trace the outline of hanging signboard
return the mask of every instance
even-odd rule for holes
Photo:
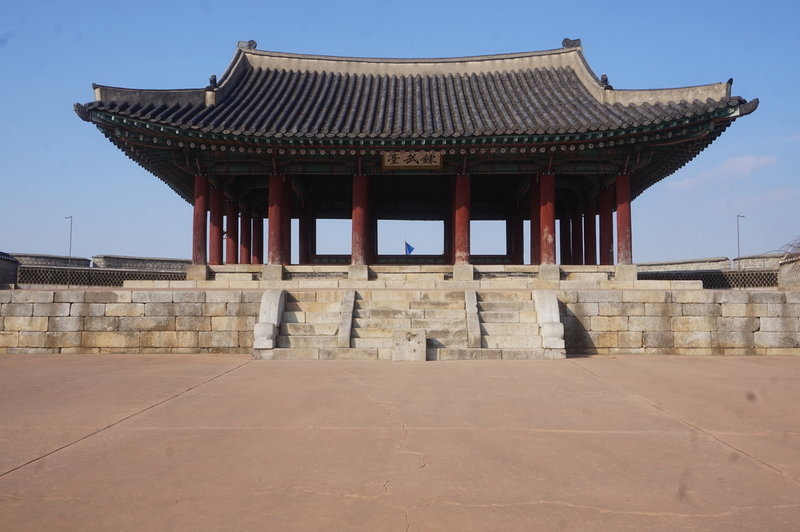
[[[442,168],[442,155],[440,151],[436,150],[394,150],[382,152],[382,165],[383,169],[435,169],[437,170]]]

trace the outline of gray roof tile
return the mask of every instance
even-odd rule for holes
[[[100,99],[84,107],[181,128],[209,132],[284,137],[418,138],[577,133],[634,127],[701,115],[720,108],[742,106],[746,101],[729,95],[730,83],[656,91],[617,91],[603,87],[585,63],[580,46],[543,52],[435,60],[411,60],[336,58],[273,53],[239,48],[229,69],[215,88],[217,104],[206,107],[202,100],[203,88],[180,91],[133,90],[99,86]]]

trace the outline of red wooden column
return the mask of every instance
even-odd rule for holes
[[[226,232],[227,236],[226,243],[226,250],[225,264],[238,264],[238,207],[236,203],[233,199],[228,199],[226,203]]]
[[[580,211],[577,211],[573,214],[571,223],[572,231],[572,263],[578,265],[583,265],[584,263],[583,253],[584,249],[584,239],[583,232],[582,215]]]
[[[599,199],[599,230],[600,234],[599,239],[599,264],[604,265],[610,265],[614,263],[613,236],[613,189],[609,187],[605,187],[600,190]]]
[[[632,264],[632,241],[630,195],[630,175],[626,174],[617,175],[616,192],[617,216],[617,251],[618,263],[625,265]]]
[[[192,264],[197,265],[205,265],[207,261],[207,214],[209,190],[209,182],[207,176],[201,175],[196,175],[194,182],[193,232],[192,239]]]
[[[541,237],[539,180],[538,176],[532,176],[530,180],[530,265],[539,264],[541,261]]]
[[[369,235],[368,204],[368,179],[366,175],[357,175],[353,175],[352,216],[352,240],[351,263],[354,265],[365,265],[370,255],[369,246],[370,239]]]
[[[572,235],[571,218],[569,217],[559,218],[560,238],[560,264],[570,265],[573,264],[572,255]]]
[[[539,246],[540,252],[540,264],[555,264],[556,260],[555,245],[555,175],[552,173],[542,173],[539,178],[539,204],[540,242]]]
[[[453,214],[454,226],[454,264],[468,264],[470,259],[470,178],[469,174],[458,174],[455,179],[454,210]]]
[[[210,193],[210,216],[209,239],[209,264],[216,265],[221,265],[223,260],[223,195],[221,187],[212,187]]]
[[[584,212],[584,264],[589,265],[597,265],[596,240],[596,203],[593,198],[586,206]]]
[[[263,264],[263,217],[260,215],[255,215],[252,219],[252,233],[251,264]]]
[[[239,264],[251,264],[252,228],[252,219],[249,213],[245,211],[242,211],[240,219],[240,234],[239,257]]]
[[[284,248],[284,228],[286,213],[288,209],[286,198],[286,189],[284,181],[284,176],[279,174],[269,175],[268,210],[269,223],[268,226],[268,264],[285,264],[288,254],[290,250]]]

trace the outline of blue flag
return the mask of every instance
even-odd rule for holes
[[[407,242],[405,242],[405,255],[409,255],[416,249]]]

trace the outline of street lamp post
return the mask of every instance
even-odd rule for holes
[[[70,289],[71,285],[71,250],[72,246],[73,224],[73,217],[74,216],[70,215],[65,217],[65,219],[69,219],[70,223],[69,240],[68,269],[67,274],[67,289]]]
[[[743,215],[737,214],[736,222],[737,230],[737,269],[741,269],[740,256],[741,258],[740,249],[740,222],[739,224],[740,218],[746,217]]]

